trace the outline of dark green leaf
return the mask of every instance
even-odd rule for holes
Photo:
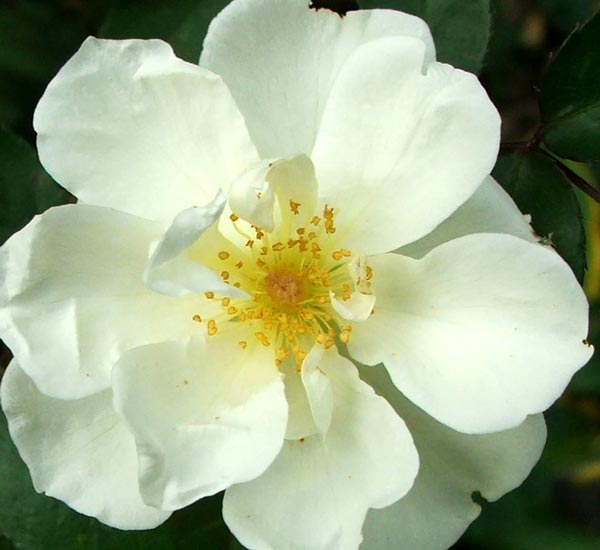
[[[569,387],[570,391],[580,393],[600,395],[600,354],[597,350],[587,365],[575,375]],[[595,346],[596,350],[600,349],[600,302],[591,303],[590,312],[590,324],[588,340],[591,344]]]
[[[590,18],[597,6],[597,0],[539,0],[540,5],[547,18],[549,25],[563,33],[567,34],[571,32],[576,25],[582,24]]]
[[[548,239],[573,270],[578,279],[582,281],[586,265],[585,252],[585,235],[578,201],[569,181],[554,161],[540,153],[515,153],[508,155],[501,155],[496,166],[493,174],[513,198],[523,213],[531,215],[533,228],[541,238]]]
[[[211,20],[217,15],[220,10],[228,4],[228,0],[179,0],[175,2],[168,0],[161,0],[152,3],[151,8],[146,0],[120,0],[112,9],[100,31],[100,37],[120,39],[129,38],[160,38],[170,43],[176,54],[181,58],[194,63],[198,61],[205,35]]]
[[[150,531],[121,531],[104,526],[94,519],[78,514],[59,501],[36,493],[32,486],[28,471],[19,456],[9,436],[4,415],[0,414],[0,510],[0,532],[21,550],[144,550],[229,549],[240,548],[228,532],[221,518],[221,495],[205,499],[175,514],[162,526]]]
[[[560,157],[581,161],[600,160],[600,72],[598,68],[600,64],[600,11],[585,25],[575,31],[565,43],[550,66],[543,84],[540,100],[540,105],[544,127],[543,140],[547,147]]]
[[[107,3],[96,0],[89,0],[85,2],[67,2],[59,0],[15,0],[0,3],[0,124],[16,129],[21,134],[33,137],[32,124],[32,115],[34,107],[48,82],[79,47],[85,37],[93,32],[95,20],[101,16]]]
[[[359,0],[360,7],[364,9],[373,9],[377,8],[386,9],[393,9],[404,12],[423,17],[424,13],[426,0]]]
[[[35,214],[40,213],[52,206],[65,203],[69,200],[69,195],[48,176],[41,166],[34,151],[29,144],[8,130],[0,128],[0,213],[0,244],[4,242],[10,235],[24,226]]]
[[[481,69],[486,52],[490,33],[491,18],[489,0],[364,0],[359,3],[364,8],[391,8],[410,13],[423,18],[429,25],[435,41],[438,60],[445,62],[465,70],[476,73]]]

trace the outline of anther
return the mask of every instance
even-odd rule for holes
[[[230,256],[231,255],[227,252],[225,251],[221,251],[218,253],[218,257],[222,260],[227,260]]]
[[[192,318],[193,321],[200,323],[202,322],[201,316],[197,314],[195,314]]]
[[[217,332],[217,326],[215,321],[211,319],[208,323],[207,328],[208,335],[211,336],[215,335]]]

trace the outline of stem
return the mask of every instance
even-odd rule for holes
[[[572,184],[579,188],[583,192],[595,201],[600,204],[600,191],[590,184],[584,179],[563,163],[561,159],[553,154],[549,151],[543,148],[539,148],[540,151],[554,161],[560,163],[560,168],[570,180]]]

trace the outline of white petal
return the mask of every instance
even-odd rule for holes
[[[427,48],[427,59],[432,61],[435,55],[431,35],[425,23],[416,17],[390,10],[352,11],[342,18],[327,9],[315,10],[308,8],[308,0],[241,0],[232,3],[219,14],[209,28],[200,62],[204,66],[222,76],[245,117],[251,136],[262,157],[292,157],[299,153],[310,154],[326,100],[337,75],[349,55],[364,43],[386,36],[411,36],[419,38]]]
[[[500,139],[500,117],[475,76],[439,63],[424,66],[425,49],[422,42],[413,38],[387,38],[364,45],[350,57],[335,82],[326,106],[312,156],[324,199],[338,210],[336,221],[340,234],[346,237],[347,247],[363,253],[385,252],[414,241],[430,232],[470,197],[494,166]]]
[[[253,167],[233,182],[227,193],[231,210],[246,221],[269,232],[276,228],[281,229],[282,221],[281,210],[287,213],[290,208],[290,201],[297,202],[298,206],[295,222],[299,225],[307,223],[314,214],[317,201],[317,184],[314,167],[309,157],[305,155],[299,155],[291,159],[265,160]],[[279,209],[275,209],[276,198],[279,204]]]
[[[319,365],[323,362],[324,347],[320,346],[315,346],[307,356],[304,361],[302,366],[301,375],[302,383],[305,389],[311,413],[316,427],[321,434],[326,434],[329,430],[333,416],[334,401],[332,384],[328,375]]]
[[[368,322],[355,324],[349,346],[351,355],[366,365],[384,362],[394,383],[413,402],[439,421],[461,432],[482,433],[507,429],[521,424],[527,415],[542,412],[557,399],[573,375],[591,357],[592,349],[586,342],[588,308],[584,294],[569,268],[553,250],[511,236],[495,234],[474,234],[442,244],[420,260],[389,254],[370,258],[378,304]]]
[[[359,292],[353,292],[348,300],[344,301],[336,298],[332,291],[330,291],[331,304],[335,311],[344,319],[354,321],[363,321],[369,318],[375,305],[376,298],[374,294],[366,294]]]
[[[285,362],[281,368],[284,375],[286,397],[289,407],[289,414],[286,435],[286,439],[297,440],[316,434],[326,434],[331,425],[334,405],[333,390],[329,376],[320,367],[324,350],[323,346],[316,345],[309,353],[303,362],[301,371],[299,374],[294,360]]]
[[[133,438],[113,409],[111,391],[105,391],[82,399],[66,401],[49,397],[39,392],[30,378],[13,361],[5,372],[1,387],[2,407],[7,417],[11,436],[30,471],[36,490],[63,501],[78,512],[95,517],[105,524],[122,529],[147,529],[155,527],[167,519],[170,514],[148,506],[141,500],[137,480],[137,457]]]
[[[32,377],[42,392],[55,397],[71,399],[82,397],[109,387],[111,367],[125,350],[137,345],[187,336],[198,329],[192,318],[198,311],[194,299],[166,297],[148,290],[141,278],[147,260],[150,244],[162,234],[162,225],[106,208],[77,205],[70,205],[50,210],[34,219],[28,226],[10,238],[0,250],[0,278],[4,281],[0,289],[0,334],[19,361],[20,367]]]
[[[229,488],[224,495],[223,512],[226,523],[243,545],[256,550],[350,550],[358,548],[361,540],[361,528],[368,508],[386,506],[400,498],[410,489],[418,469],[418,459],[411,437],[402,421],[384,399],[375,395],[369,386],[359,380],[355,366],[331,350],[325,353],[318,365],[331,380],[334,398],[333,418],[326,436],[314,435],[298,441],[287,441],[278,457],[268,470],[256,480]]]
[[[226,296],[236,296],[243,297],[248,295],[238,289],[225,283],[221,277],[214,271],[187,256],[185,252],[193,246],[219,218],[225,205],[225,199],[220,192],[207,206],[195,207],[185,210],[177,215],[154,251],[144,272],[143,279],[148,286],[157,292],[173,296],[182,296],[187,294],[214,291]],[[221,244],[222,240],[217,237],[217,244]],[[217,232],[213,231],[210,236]]]
[[[274,198],[273,188],[268,181],[268,176],[272,165],[271,161],[265,160],[251,167],[232,182],[227,192],[230,209],[237,215],[248,222],[262,228],[267,231],[271,231],[274,224],[273,216]]]
[[[479,187],[472,197],[446,220],[429,234],[417,241],[401,248],[395,252],[415,258],[421,258],[434,248],[443,243],[462,236],[475,233],[503,233],[512,235],[531,242],[538,242],[527,217],[522,214],[512,199],[492,177],[488,176]]]
[[[286,427],[287,409],[282,381],[270,354],[251,346],[242,351],[234,338],[216,337],[206,343],[199,339],[193,339],[186,343],[166,343],[140,347],[126,353],[116,365],[113,372],[115,407],[124,417],[134,434],[140,458],[140,486],[144,501],[162,509],[173,510],[185,506],[200,498],[220,491],[234,483],[247,481],[261,474],[273,460],[281,448]]]
[[[521,484],[540,457],[546,438],[545,422],[542,415],[529,417],[522,425],[508,431],[484,435],[467,435],[456,432],[440,424],[413,405],[393,387],[383,368],[364,368],[361,373],[394,407],[407,424],[414,438],[420,460],[419,472],[413,488],[404,498],[387,508],[369,511],[364,529],[364,550],[386,550],[398,548],[425,550],[445,550],[453,544],[480,513],[480,506],[473,501],[472,496],[477,490],[487,501],[494,501]]]
[[[303,377],[297,375],[295,361],[286,361],[283,366],[286,399],[288,404],[288,420],[285,438],[291,440],[296,440],[319,433],[320,431],[315,422],[312,411],[311,406],[303,380]]]
[[[114,208],[148,218],[169,221],[183,209],[208,202],[221,186],[226,185],[250,163],[257,160],[256,153],[247,133],[244,121],[223,82],[210,72],[176,58],[168,44],[158,40],[133,40],[113,41],[88,38],[80,49],[62,69],[49,85],[35,112],[34,126],[38,134],[38,148],[42,164],[55,179],[84,202]]]

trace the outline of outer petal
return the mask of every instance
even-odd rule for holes
[[[488,176],[479,187],[472,197],[447,219],[429,234],[417,241],[401,248],[395,252],[402,255],[420,259],[436,247],[445,242],[473,233],[503,233],[515,236],[531,242],[539,242],[526,216],[521,213],[512,199],[492,177]]]
[[[113,373],[116,410],[123,415],[134,434],[140,458],[140,485],[143,497],[146,502],[162,509],[173,510],[183,507],[200,498],[220,491],[234,483],[247,481],[261,474],[273,460],[281,448],[286,427],[287,409],[282,381],[270,354],[257,349],[242,350],[232,338],[222,337],[206,343],[195,338],[186,343],[164,343],[137,348],[124,355],[116,365]]]
[[[221,79],[205,70],[177,59],[168,44],[158,40],[143,41],[139,40],[112,41],[89,38],[49,85],[35,112],[34,126],[38,134],[38,148],[42,164],[55,179],[84,202],[111,207],[148,218],[170,221],[175,214],[188,207],[205,203],[250,163],[256,161],[256,153],[249,139],[244,121]]]
[[[543,411],[558,397],[572,376],[591,356],[592,348],[584,342],[587,332],[587,302],[581,289],[568,267],[553,250],[506,235],[475,234],[445,243],[420,260],[389,254],[371,258],[374,289],[379,301],[374,314],[367,322],[355,325],[349,345],[350,353],[359,361],[369,364],[384,362],[395,385],[413,402],[439,421],[461,432],[478,433],[497,431],[520,425],[527,415]]]
[[[435,54],[429,29],[421,19],[399,12],[388,10],[360,11],[350,12],[342,18],[328,10],[313,10],[308,8],[308,0],[242,0],[231,3],[212,23],[205,40],[200,63],[221,76],[231,91],[245,118],[254,143],[263,157],[291,157],[300,153],[310,154],[328,95],[338,73],[350,54],[361,45],[385,36],[412,36],[420,39],[427,49],[427,61],[433,60]]]
[[[475,76],[440,63],[425,64],[425,46],[415,38],[387,38],[366,44],[353,54],[340,72],[329,97],[312,156],[324,199],[339,211],[335,221],[339,230],[346,238],[348,247],[364,253],[386,252],[414,241],[429,233],[470,197],[494,166],[500,139],[500,117]]]
[[[361,540],[361,527],[369,507],[385,507],[400,498],[410,489],[418,468],[418,458],[405,425],[384,399],[376,397],[369,386],[359,380],[355,366],[332,351],[324,354],[320,367],[330,379],[333,388],[334,404],[332,423],[326,435],[315,435],[296,441],[287,441],[273,465],[257,480],[230,488],[226,491],[223,506],[224,519],[234,534],[244,545],[255,550],[350,550],[358,548]]]
[[[122,529],[149,529],[161,524],[171,514],[148,506],[141,500],[137,480],[137,459],[133,437],[113,410],[111,392],[107,391],[79,400],[65,401],[49,397],[39,392],[30,378],[12,361],[3,378],[1,388],[2,407],[7,417],[11,436],[30,471],[36,490],[61,500],[80,513],[95,517],[108,525]]]
[[[464,435],[443,426],[421,411],[395,390],[382,367],[364,369],[362,373],[370,384],[393,405],[398,414],[405,420],[415,440],[420,460],[419,474],[411,491],[401,500],[384,509],[369,511],[364,529],[364,550],[414,549],[423,550],[444,550],[450,547],[480,513],[480,507],[471,497],[476,490],[488,501],[494,501],[523,482],[540,456],[546,439],[546,430],[542,414],[530,417],[520,426],[500,433],[484,435]]]
[[[0,329],[0,334],[19,361],[20,366],[32,377],[42,392],[55,397],[72,399],[82,397],[109,387],[111,368],[118,357],[126,350],[136,345],[187,336],[198,328],[191,318],[198,311],[194,300],[166,297],[148,290],[141,280],[151,243],[160,237],[163,226],[106,208],[76,205],[70,205],[52,209],[37,217],[20,232],[12,236],[0,250]]]

